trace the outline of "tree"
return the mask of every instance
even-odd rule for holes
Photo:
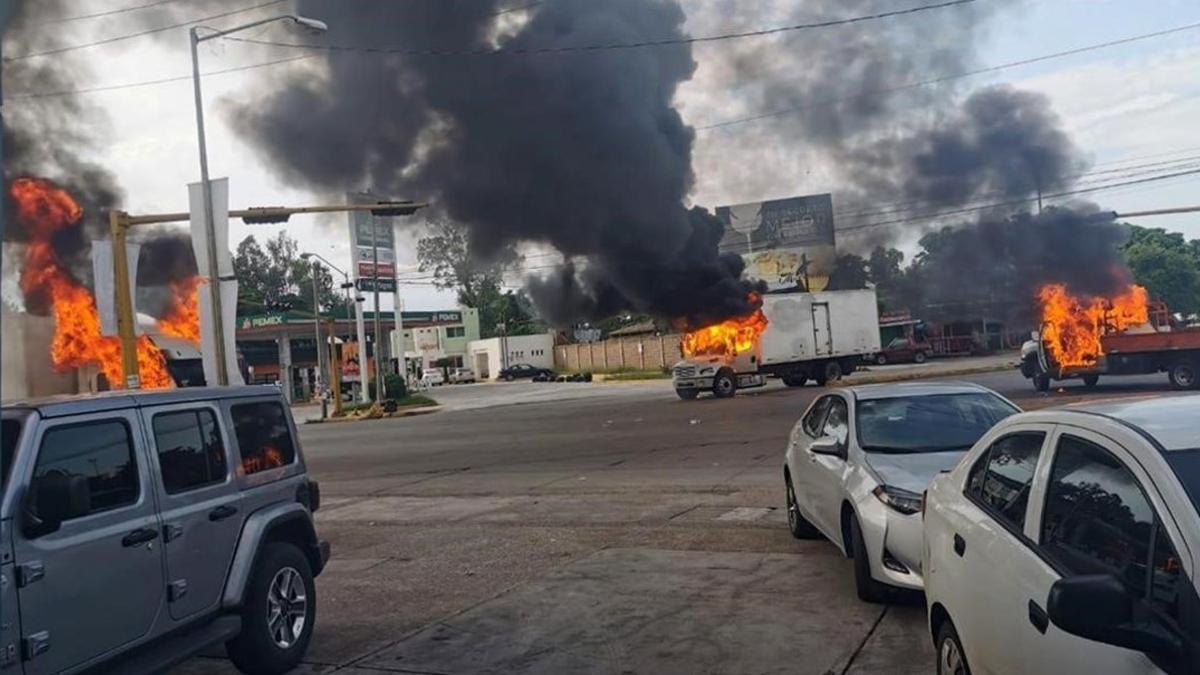
[[[827,286],[827,290],[850,290],[866,288],[869,280],[867,269],[867,261],[860,256],[853,254],[838,255]]]
[[[310,261],[300,258],[298,243],[282,230],[277,236],[266,240],[265,250],[251,234],[238,245],[234,259],[234,270],[239,282],[238,312],[251,314],[288,308],[300,312],[311,313],[314,306],[312,280],[314,266]],[[318,266],[318,281],[321,311],[346,307],[345,297],[335,285],[330,271],[323,266]]]
[[[1131,237],[1124,247],[1123,253],[1137,283],[1147,288],[1151,297],[1165,302],[1170,310],[1187,316],[1200,312],[1200,240],[1186,241],[1182,234],[1168,232],[1162,229],[1130,226]]]

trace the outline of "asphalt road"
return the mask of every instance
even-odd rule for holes
[[[920,603],[901,597],[895,606],[864,605],[853,596],[851,566],[828,542],[795,541],[785,529],[781,472],[785,438],[801,412],[822,389],[771,387],[724,400],[679,401],[665,382],[655,382],[546,401],[455,410],[420,417],[302,427],[301,435],[310,471],[321,483],[325,503],[317,516],[319,533],[332,542],[334,557],[318,583],[319,625],[309,655],[308,671],[444,673],[505,672],[687,673],[712,672],[929,672],[933,660]],[[1088,390],[1079,383],[1040,395],[1015,371],[957,377],[978,382],[1029,408],[1110,396],[1144,395],[1166,390],[1165,376],[1113,379]],[[498,390],[501,402],[529,400],[536,387],[616,387],[517,383]],[[181,672],[225,672],[228,667],[216,659],[198,659],[181,668]]]

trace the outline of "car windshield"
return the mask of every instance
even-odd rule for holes
[[[887,398],[859,401],[856,407],[855,423],[860,446],[867,452],[902,453],[937,452],[967,449],[998,421],[1019,411],[1015,407],[993,394],[981,392]]]
[[[1198,514],[1200,514],[1200,448],[1187,450],[1171,451],[1164,453],[1168,463],[1178,477]]]

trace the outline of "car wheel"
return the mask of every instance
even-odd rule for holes
[[[506,382],[511,382],[515,379],[513,375],[509,374],[504,374],[506,375],[502,375],[502,379]]]
[[[881,366],[887,364],[888,360],[885,354],[881,353],[876,355],[874,360],[876,364]]]
[[[1195,366],[1191,361],[1181,360],[1172,364],[1168,373],[1170,383],[1173,389],[1192,389],[1197,387],[1197,375]]]
[[[283,542],[268,542],[252,574],[242,611],[242,629],[238,636],[227,643],[226,647],[229,658],[239,670],[245,673],[277,674],[287,672],[299,664],[308,647],[312,635],[316,612],[316,595],[312,572],[307,558],[296,546]]]
[[[683,400],[692,400],[696,399],[699,393],[699,389],[675,389],[676,393],[679,398]]]
[[[1084,386],[1088,388],[1094,388],[1098,384],[1099,376],[1098,374],[1089,374],[1082,377]]]
[[[822,536],[819,530],[803,517],[799,510],[792,481],[790,476],[785,476],[786,497],[788,525],[792,535],[798,539],[816,539]]]
[[[947,619],[943,623],[938,632],[937,641],[937,675],[971,675],[961,643],[952,623]]]
[[[851,516],[850,524],[851,546],[853,559],[856,590],[858,597],[865,602],[880,603],[886,599],[886,585],[879,582],[872,578],[870,569],[869,554],[866,548],[859,523],[856,516]]]
[[[714,379],[713,386],[713,393],[718,398],[728,398],[733,397],[736,391],[736,381],[731,370],[727,369],[722,369]]]
[[[914,362],[918,364],[922,364],[926,361],[927,357],[925,353],[921,351],[917,351],[914,355]]]

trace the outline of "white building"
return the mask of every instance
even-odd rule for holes
[[[479,339],[480,334],[478,310],[473,308],[460,308],[456,310],[445,310],[424,312],[406,311],[402,312],[403,324],[402,335],[393,329],[390,334],[393,355],[399,352],[399,339],[404,341],[403,350],[406,360],[417,374],[424,368],[432,368],[442,359],[449,362],[451,367],[471,367],[467,346],[471,341]]]
[[[500,337],[471,341],[466,348],[470,359],[468,364],[474,371],[477,380],[495,380],[502,369],[516,364],[527,364],[542,368],[553,368],[554,364],[553,356],[554,336],[554,333]]]

